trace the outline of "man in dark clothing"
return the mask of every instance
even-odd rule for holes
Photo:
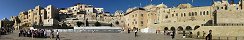
[[[139,36],[137,34],[138,30],[135,30],[135,37]]]
[[[171,37],[172,35],[172,39],[174,39],[175,35],[175,31],[173,31]]]
[[[59,33],[57,29],[56,32],[56,40],[60,40]]]
[[[209,30],[209,34],[205,37],[206,39],[207,40],[212,40],[212,33],[211,35],[212,30]]]
[[[130,29],[128,29],[127,32],[130,33]]]

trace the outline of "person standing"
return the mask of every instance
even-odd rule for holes
[[[59,33],[57,29],[56,32],[57,30],[56,35],[56,40],[60,40]]]
[[[200,36],[200,32],[198,30],[197,34],[197,38],[201,37]]]
[[[203,33],[202,37],[204,38],[206,33],[203,31]]]
[[[213,30],[209,30],[209,34],[204,38],[207,40],[212,40],[212,33],[211,35],[212,31]]]
[[[183,38],[186,38],[186,34],[184,29],[183,34]]]
[[[135,30],[135,37],[139,36],[137,34],[138,30]]]
[[[50,39],[54,38],[54,32],[51,28],[50,32],[51,31],[50,35]]]
[[[174,39],[175,35],[175,31],[173,31],[171,37],[172,35],[172,39]]]
[[[128,29],[127,32],[130,33],[130,29]]]

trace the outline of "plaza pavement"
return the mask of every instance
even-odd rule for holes
[[[130,34],[126,33],[86,33],[70,32],[61,32],[60,34],[61,40],[202,40],[204,39],[200,39],[184,38],[180,38],[178,35],[175,39],[171,39],[170,36],[161,34],[151,34],[153,33],[149,34],[151,33],[147,34],[143,33],[138,33],[139,36],[137,37],[134,36],[134,33],[128,33]],[[52,39],[48,38],[38,38],[22,37],[18,37],[18,32],[15,31],[14,33],[6,35],[1,35],[0,40],[55,40],[55,38]]]

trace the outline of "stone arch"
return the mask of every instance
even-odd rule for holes
[[[179,31],[183,31],[184,30],[182,26],[180,26],[176,29]]]
[[[198,25],[194,27],[194,30],[198,29],[200,26]]]
[[[84,25],[84,23],[80,21],[76,22],[76,24],[79,28],[81,25]]]
[[[190,26],[186,26],[185,30],[192,30],[192,27]]]
[[[164,29],[165,31],[170,29],[167,28],[169,27],[165,27]]]
[[[170,30],[175,31],[176,30],[175,27],[171,27]]]

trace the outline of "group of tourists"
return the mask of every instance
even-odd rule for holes
[[[28,29],[27,30],[21,29],[19,32],[19,37],[23,36],[26,37],[32,37],[39,38],[43,38],[47,37],[47,33],[45,29],[32,30]]]
[[[203,30],[203,35],[201,36],[207,40],[212,40],[212,33],[211,35],[212,31],[213,30],[209,30],[209,35],[208,33],[206,37],[205,34],[206,34]],[[175,31],[164,31],[164,35],[170,35],[172,38],[173,39],[175,35]],[[190,32],[189,33],[187,36],[186,33],[187,35],[186,31],[182,31],[183,33],[183,38],[186,38],[186,36],[190,38],[192,38],[192,34],[194,33]],[[200,37],[200,32],[197,32],[197,37]]]
[[[137,34],[139,30],[138,28],[134,27],[132,30],[130,29],[127,30],[127,33],[131,33],[129,32],[134,31],[135,35],[134,33],[135,37],[136,37],[139,35]]]
[[[12,33],[14,29],[13,27],[1,27],[0,30],[0,35],[4,35]]]
[[[47,30],[43,29],[33,30],[35,29],[21,29],[19,32],[19,37],[24,36],[22,37],[26,37],[39,38],[47,38],[48,37],[47,34],[48,36]],[[49,30],[52,32],[49,32],[49,36],[51,39],[55,37],[54,35],[54,31],[53,30]],[[59,33],[57,29],[56,31],[56,35],[55,33],[56,37],[56,40],[60,40]]]

